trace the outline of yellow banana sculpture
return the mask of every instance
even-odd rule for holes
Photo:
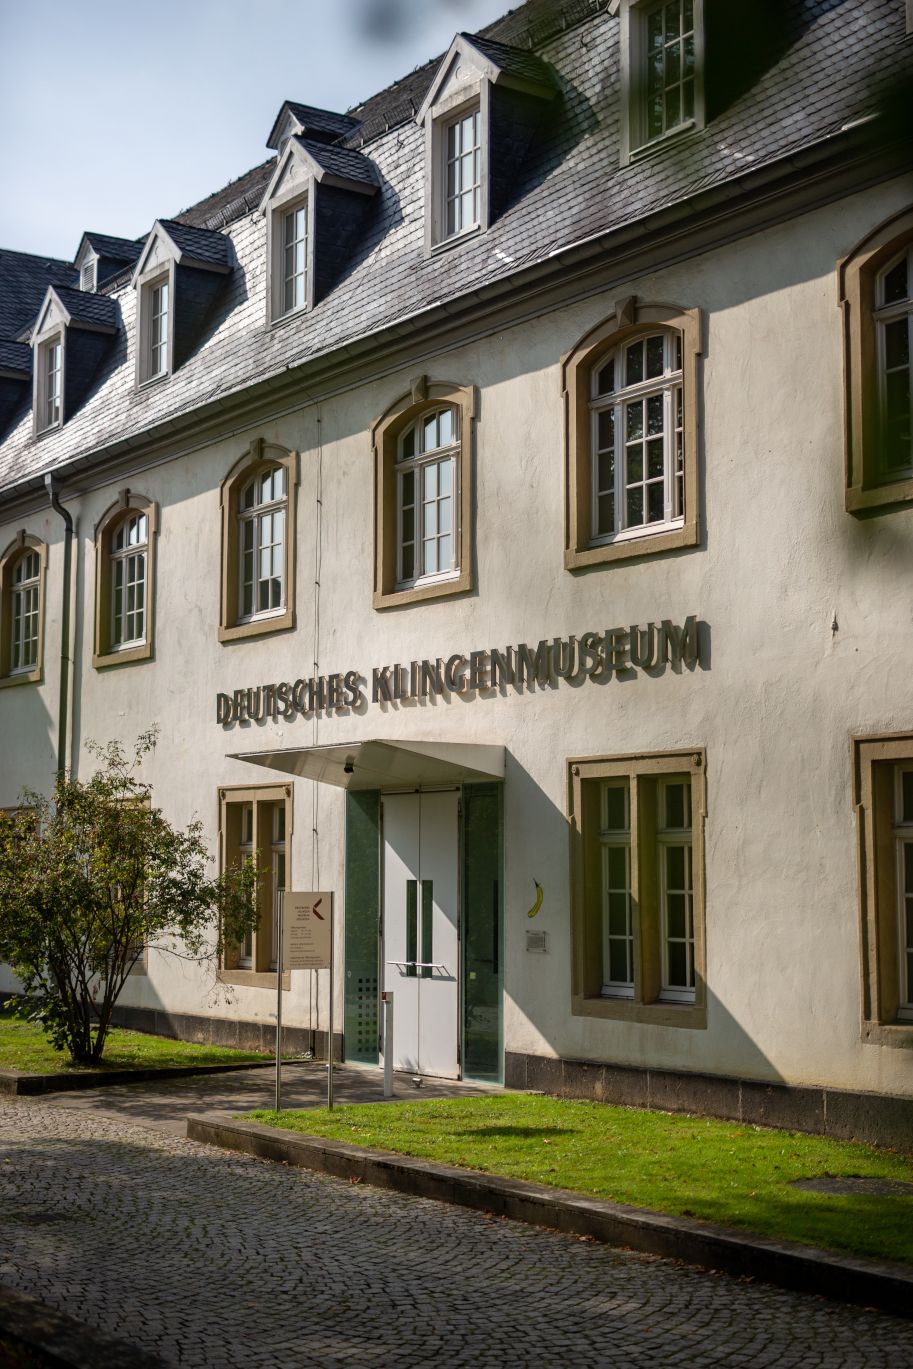
[[[532,918],[536,916],[541,907],[543,899],[543,888],[535,879],[534,882],[536,893],[536,899],[532,908],[528,910],[527,914],[528,918]]]

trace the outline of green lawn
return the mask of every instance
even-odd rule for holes
[[[265,1060],[263,1054],[188,1043],[115,1028],[109,1035],[101,1064],[101,1068],[134,1069],[163,1068],[169,1066],[203,1065]],[[0,1009],[0,1070],[14,1070],[30,1073],[40,1073],[76,1070],[82,1068],[72,1064],[66,1052],[58,1052],[49,1043],[40,1028],[12,1016],[9,1010]]]
[[[626,1204],[747,1229],[773,1237],[913,1264],[913,1193],[897,1196],[831,1196],[791,1188],[791,1180],[826,1175],[875,1177],[913,1182],[913,1160],[896,1152],[796,1133],[716,1120],[529,1095],[501,1095],[408,1103],[339,1106],[330,1114],[324,1109],[277,1113],[265,1110],[248,1113],[247,1120],[577,1191]]]

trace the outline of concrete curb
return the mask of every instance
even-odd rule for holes
[[[458,1205],[596,1240],[761,1280],[787,1288],[875,1308],[913,1319],[913,1271],[894,1264],[840,1255],[817,1248],[773,1240],[714,1225],[587,1197],[581,1194],[291,1132],[254,1123],[191,1116],[187,1118],[187,1138],[255,1156]]]
[[[16,1071],[0,1071],[0,1096],[32,1096],[53,1092],[87,1089],[127,1083],[146,1083],[200,1075],[219,1074],[251,1069],[275,1068],[275,1059],[264,1061],[235,1062],[211,1065],[168,1066],[156,1069],[86,1071],[82,1073],[65,1072],[33,1074]],[[283,1069],[286,1065],[299,1062],[283,1061]]]
[[[14,1369],[97,1369],[103,1365],[108,1369],[166,1369],[163,1360],[122,1340],[108,1338],[29,1295],[0,1285],[0,1362]]]

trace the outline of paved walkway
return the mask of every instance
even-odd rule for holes
[[[198,1369],[334,1369],[338,1366],[499,1366],[620,1366],[627,1369],[709,1366],[846,1369],[911,1365],[910,1322],[686,1268],[471,1212],[211,1149],[160,1131],[39,1100],[0,1102],[0,1281],[33,1294],[105,1332],[145,1346],[171,1365]]]
[[[191,1076],[168,1081],[111,1085],[99,1088],[42,1095],[42,1103],[107,1118],[124,1120],[184,1137],[186,1116],[201,1113],[233,1116],[259,1108],[273,1108],[275,1101],[275,1069],[258,1068],[221,1074]],[[295,1108],[326,1105],[326,1067],[312,1061],[283,1065],[282,1107]],[[334,1097],[337,1102],[382,1102],[383,1076],[379,1069],[345,1066],[334,1072]],[[407,1074],[394,1076],[394,1099],[432,1098],[491,1092],[490,1087],[459,1082],[425,1080],[418,1091]]]

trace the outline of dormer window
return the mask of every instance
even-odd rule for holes
[[[623,102],[625,117],[623,136],[623,161],[643,150],[660,145],[669,137],[702,127],[704,120],[702,80],[703,22],[703,0],[623,0],[621,37]]]
[[[59,336],[42,344],[39,353],[37,425],[40,432],[59,426],[61,418],[62,375],[62,340]]]
[[[534,53],[491,40],[459,33],[446,54],[415,118],[425,128],[426,182],[430,192],[427,199],[425,245],[429,253],[487,230],[515,196],[523,158],[557,89],[551,69]]]
[[[166,278],[157,283],[146,287],[150,294],[149,309],[149,325],[150,329],[149,350],[149,379],[166,373],[168,369],[169,284]]]
[[[185,361],[199,341],[199,333],[214,301],[231,269],[229,239],[223,234],[167,220],[158,220],[146,240],[132,278],[137,298],[136,340],[136,376],[139,387],[169,377]]]
[[[446,238],[480,227],[481,219],[482,157],[481,110],[477,105],[444,125],[442,131],[445,142],[443,153],[446,161],[443,188],[445,198],[444,213],[444,225]]]
[[[285,136],[275,170],[260,204],[267,226],[267,323],[276,324],[311,309],[330,291],[347,268],[349,250],[359,239],[370,199],[379,187],[373,162],[356,150],[304,139],[293,132]]]
[[[280,225],[282,270],[281,289],[281,306],[279,313],[283,316],[305,307],[307,296],[306,286],[307,272],[307,203],[306,198],[289,209],[284,209],[278,219]]]

